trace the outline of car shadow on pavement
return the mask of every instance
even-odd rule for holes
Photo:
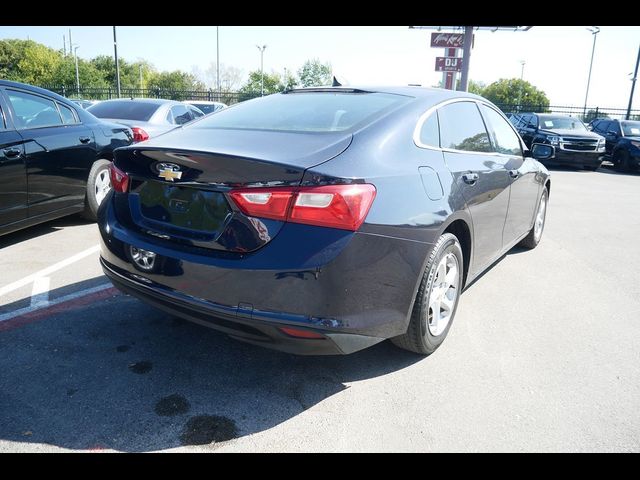
[[[616,168],[612,165],[603,165],[598,171],[598,173],[611,174],[609,175],[632,176],[640,176],[640,169],[633,170],[629,171],[622,171]]]
[[[350,383],[390,373],[411,365],[424,358],[396,348],[388,341],[348,356],[322,357],[300,357],[241,343],[213,330],[172,317],[129,296],[111,292],[106,298],[56,310],[36,321],[0,331],[0,442],[36,443],[77,450],[112,449],[129,452],[153,451],[188,445],[207,445],[210,450],[236,438],[271,429],[350,387]],[[11,445],[10,449],[20,449],[20,445]]]
[[[0,249],[22,242],[26,240],[48,234],[55,231],[69,226],[84,225],[93,222],[83,218],[78,214],[68,216],[23,229],[17,231],[6,235],[0,236]]]

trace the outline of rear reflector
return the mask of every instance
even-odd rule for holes
[[[290,336],[298,338],[315,339],[322,339],[326,338],[325,336],[311,331],[287,327],[278,327],[281,331]]]
[[[147,140],[150,138],[149,135],[143,128],[139,127],[131,127],[131,129],[133,133],[133,142],[135,143]]]
[[[377,192],[372,184],[354,184],[350,185],[333,185],[312,187],[278,188],[260,188],[240,189],[231,191],[230,195],[238,207],[245,215],[298,223],[356,231],[365,219]]]
[[[110,165],[110,175],[111,185],[114,190],[119,193],[126,193],[128,189],[129,178],[127,174],[121,170],[116,167],[113,162]]]

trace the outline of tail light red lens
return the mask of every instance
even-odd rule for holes
[[[313,339],[322,339],[326,338],[325,336],[308,330],[304,330],[290,327],[278,327],[282,332],[290,336],[298,338]]]
[[[111,185],[114,190],[119,193],[126,193],[128,190],[129,178],[127,174],[121,170],[116,167],[112,162],[110,168],[110,175]]]
[[[133,133],[133,139],[134,143],[135,143],[147,140],[150,138],[149,135],[143,128],[139,127],[131,127],[131,129]]]
[[[375,197],[376,189],[372,184],[354,184],[352,185],[335,185],[312,187],[278,188],[260,188],[240,189],[231,191],[230,195],[242,212],[249,216],[267,218],[291,222],[356,231],[365,219]]]

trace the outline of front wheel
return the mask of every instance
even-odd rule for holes
[[[630,170],[630,160],[629,153],[625,150],[620,149],[616,151],[613,157],[613,162],[615,167],[620,170],[625,172]]]
[[[432,353],[441,345],[448,333],[455,315],[459,298],[463,284],[463,257],[461,247],[457,238],[449,233],[445,233],[437,241],[428,260],[417,294],[408,328],[405,334],[391,339],[394,344],[404,349],[427,356]]]
[[[97,212],[100,205],[111,189],[109,168],[112,161],[101,159],[93,163],[87,182],[85,202],[85,207],[83,215],[87,219],[95,221],[97,217]]]
[[[541,239],[546,220],[546,213],[549,195],[547,187],[545,185],[537,209],[533,227],[528,234],[518,245],[528,249],[532,249],[537,246]]]

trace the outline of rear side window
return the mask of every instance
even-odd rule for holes
[[[440,135],[438,121],[438,115],[436,110],[427,118],[422,127],[420,133],[420,142],[424,145],[435,147],[440,147]]]
[[[62,125],[62,120],[54,101],[40,96],[24,92],[13,90],[7,90],[6,92],[16,117],[15,121],[17,128],[21,129],[53,126]]]
[[[173,119],[173,123],[177,125],[182,125],[188,122],[192,119],[190,114],[186,106],[187,105],[176,105],[171,108],[171,112]]]
[[[64,124],[73,124],[78,123],[78,122],[72,109],[62,104],[58,103],[58,104],[63,121]]]
[[[492,148],[486,128],[475,103],[469,102],[458,102],[443,106],[438,111],[438,115],[440,127],[440,138],[442,148],[476,152],[491,152]]]
[[[244,102],[204,118],[188,128],[222,128],[268,130],[299,132],[331,132],[348,130],[358,124],[370,121],[392,109],[408,102],[414,97],[400,95],[372,92],[357,93],[347,92],[295,92],[284,94],[276,94],[261,98]]]
[[[148,121],[160,106],[159,104],[147,102],[141,102],[129,100],[114,100],[101,102],[90,107],[86,110],[99,118],[105,118],[129,120],[144,121]]]
[[[482,104],[481,109],[490,132],[495,151],[502,154],[522,156],[523,153],[518,135],[514,131],[505,119],[494,110],[486,105]]]

